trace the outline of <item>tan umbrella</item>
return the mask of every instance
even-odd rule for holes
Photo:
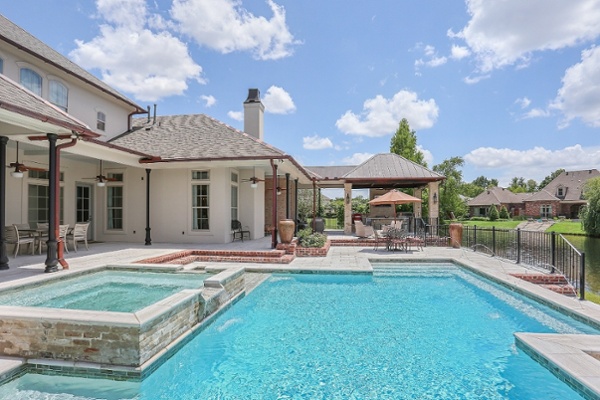
[[[422,202],[422,200],[420,199],[394,189],[376,198],[368,202],[373,205],[378,205],[389,204],[393,205],[394,215],[394,220],[396,220],[396,209],[395,205],[400,204],[404,204],[418,202]]]

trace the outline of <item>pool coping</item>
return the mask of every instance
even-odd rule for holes
[[[430,257],[426,253],[394,255],[381,255],[377,253],[363,254],[359,251],[353,257],[351,269],[340,266],[339,260],[331,260],[329,265],[317,260],[309,266],[304,262],[283,265],[237,264],[233,265],[221,264],[205,264],[204,269],[208,272],[216,272],[234,268],[243,268],[245,272],[266,273],[347,274],[372,274],[373,270],[372,265],[382,262],[403,262],[416,263],[451,262],[550,307],[595,327],[600,327],[600,305],[586,301],[580,301],[554,292],[510,275],[511,270],[523,271],[524,267],[493,257],[468,255],[463,251],[448,249],[448,251]],[[578,339],[589,345],[577,347],[574,343],[567,345],[578,350],[565,355],[563,342],[570,335],[556,334],[515,333],[516,345],[587,399],[600,399],[600,377],[594,375],[580,366],[593,364],[596,370],[598,365],[590,353],[600,353],[600,335],[577,335]],[[190,334],[182,335],[181,343],[176,341],[166,348],[162,355],[133,373],[144,376],[152,372],[199,332],[207,326],[224,311],[246,295],[249,291],[231,300],[224,308],[211,317],[207,321],[192,328]],[[0,382],[6,382],[8,376],[26,373],[28,363],[39,362],[49,364],[90,368],[100,368],[100,366],[87,364],[82,362],[51,362],[47,360],[29,360],[7,357],[0,357]],[[91,266],[87,271],[103,268],[124,268],[171,271],[180,271],[187,269],[180,265],[132,264]],[[41,281],[46,277],[36,276],[19,280],[20,285],[26,280]],[[348,257],[344,252],[340,258]]]

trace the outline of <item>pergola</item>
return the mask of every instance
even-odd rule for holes
[[[305,168],[313,174],[313,185],[322,188],[344,188],[344,232],[349,235],[352,231],[352,219],[351,193],[352,189],[381,189],[410,188],[414,189],[414,197],[421,198],[423,189],[427,188],[429,196],[428,201],[429,219],[439,219],[439,184],[445,177],[429,169],[396,154],[390,153],[381,153],[373,156],[358,166],[310,166]],[[414,217],[422,217],[422,208],[421,203],[413,203]]]

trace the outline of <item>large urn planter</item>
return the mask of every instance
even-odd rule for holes
[[[456,248],[460,248],[462,244],[462,239],[463,225],[459,223],[451,223],[449,226],[449,232],[451,244],[451,247]]]
[[[280,239],[281,243],[288,244],[292,242],[294,235],[295,228],[295,224],[293,220],[289,219],[279,220],[279,231]]]

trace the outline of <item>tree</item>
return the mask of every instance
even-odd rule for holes
[[[581,209],[580,213],[580,217],[584,231],[591,236],[600,236],[600,177],[590,179],[585,183],[583,191],[583,197],[587,200],[588,204]]]
[[[498,185],[498,180],[496,179],[489,179],[483,176],[481,176],[472,181],[472,184],[480,187],[484,189],[486,189],[489,187],[497,187]]]
[[[499,218],[499,214],[498,210],[496,206],[492,204],[490,208],[489,215],[489,220],[491,221],[495,221]]]
[[[508,189],[512,192],[515,193],[523,193],[527,191],[527,186],[523,177],[519,178],[515,177],[511,179],[511,184]]]
[[[563,169],[558,169],[552,173],[548,176],[547,176],[542,180],[538,186],[538,189],[542,189],[545,187],[553,180],[558,176],[566,170]]]
[[[536,191],[538,186],[536,181],[532,179],[528,179],[530,180],[527,180],[526,187],[527,192],[532,193]]]
[[[502,206],[499,213],[499,218],[504,219],[509,219],[510,217],[509,213],[507,209],[503,204]]]
[[[480,194],[486,189],[482,187],[471,183],[463,183],[460,187],[460,194],[466,197],[470,198],[474,198]]]
[[[441,163],[433,167],[433,171],[445,176],[446,179],[441,186],[439,195],[440,215],[444,218],[450,216],[452,212],[457,218],[461,218],[467,214],[467,207],[465,203],[459,196],[462,183],[462,171],[458,168],[464,166],[464,160],[460,157],[452,157],[446,160]]]
[[[427,167],[427,164],[424,160],[424,155],[417,147],[416,131],[411,131],[408,121],[404,117],[401,121],[397,130],[393,137],[391,138],[390,151],[416,163]]]

